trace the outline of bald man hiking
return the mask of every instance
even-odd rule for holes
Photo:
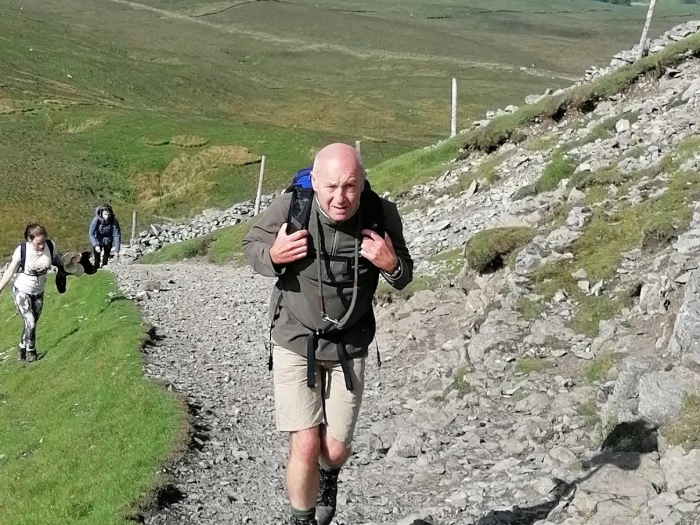
[[[346,144],[332,144],[322,149],[316,156],[310,175],[311,189],[292,188],[274,201],[244,239],[243,244],[247,260],[257,273],[277,279],[270,303],[271,334],[270,365],[273,369],[277,430],[291,434],[285,489],[291,502],[291,525],[329,525],[335,513],[338,475],[348,458],[363,395],[365,362],[376,328],[372,303],[380,273],[395,289],[402,289],[412,281],[413,263],[404,239],[401,220],[396,206],[369,189],[361,159],[356,150]]]

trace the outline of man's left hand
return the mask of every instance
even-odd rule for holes
[[[392,244],[390,237],[385,233],[384,239],[372,230],[365,229],[361,232],[364,237],[362,241],[361,250],[360,254],[375,266],[380,269],[388,273],[392,273],[397,269],[399,262]]]

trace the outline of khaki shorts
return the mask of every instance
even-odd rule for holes
[[[353,391],[347,391],[342,369],[339,363],[326,361],[315,361],[315,388],[311,389],[307,385],[307,358],[279,346],[275,346],[273,351],[274,367],[274,386],[277,430],[285,432],[293,432],[316,427],[324,424],[324,401],[326,414],[326,432],[328,436],[347,445],[351,444],[363,396],[365,362],[364,358],[350,360]],[[322,396],[322,384],[325,389]]]

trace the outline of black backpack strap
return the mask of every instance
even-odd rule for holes
[[[26,259],[26,241],[20,244],[20,265],[18,269],[18,273],[23,273],[25,269]]]
[[[377,193],[369,189],[365,189],[361,195],[360,207],[362,226],[364,228],[373,230],[382,237],[386,234],[384,212],[382,201]]]
[[[49,249],[51,261],[51,262],[53,266],[54,260],[54,253],[55,247],[53,241],[47,238],[46,243]]]
[[[291,191],[292,195],[287,221],[287,232],[292,233],[296,231],[308,229],[314,194],[313,189],[307,189],[294,187]]]

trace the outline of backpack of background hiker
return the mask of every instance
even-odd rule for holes
[[[25,269],[26,261],[26,242],[22,242],[19,247],[20,247],[20,263],[16,273],[23,273]],[[54,252],[55,248],[53,243],[50,239],[46,239],[46,245],[48,246],[52,265],[54,260]]]
[[[311,168],[307,167],[297,172],[286,192],[293,193],[287,219],[288,233],[292,233],[299,230],[308,229],[314,195],[311,180]],[[365,179],[360,201],[360,208],[362,228],[371,229],[384,238],[385,228],[383,207],[379,195],[371,189],[370,183]]]

